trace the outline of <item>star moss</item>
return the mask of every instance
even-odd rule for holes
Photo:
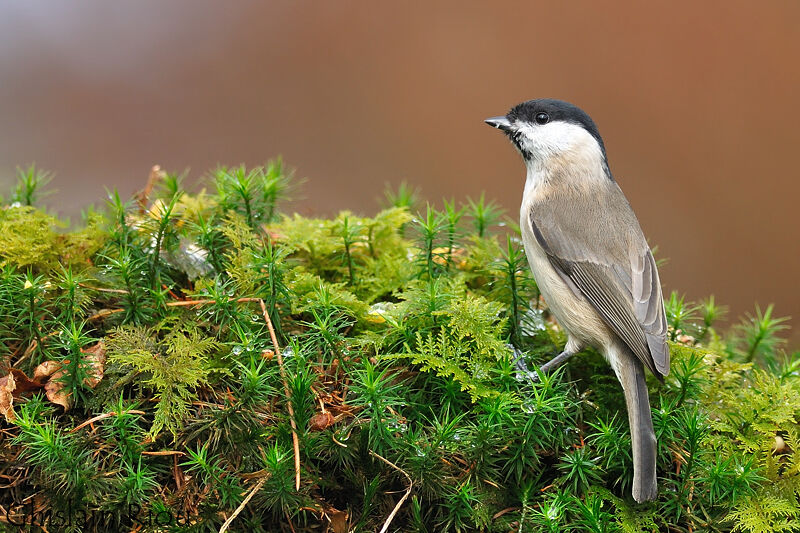
[[[5,415],[0,453],[1,504],[14,524],[31,518],[24,503],[35,501],[34,522],[50,530],[67,530],[66,515],[81,510],[79,530],[154,529],[153,516],[177,530],[217,530],[230,518],[230,530],[359,531],[377,531],[391,518],[390,531],[790,531],[800,525],[800,358],[785,351],[779,335],[786,321],[760,309],[723,335],[715,326],[724,309],[712,299],[694,305],[674,292],[667,303],[673,364],[665,384],[649,381],[658,446],[659,499],[639,506],[629,498],[632,476],[630,438],[621,390],[606,362],[591,350],[535,384],[516,372],[515,348],[539,365],[563,348],[564,334],[550,317],[528,269],[518,235],[499,226],[501,211],[485,198],[418,210],[418,193],[405,186],[385,195],[390,205],[371,218],[347,211],[329,220],[282,213],[279,205],[293,184],[280,161],[256,168],[220,168],[211,175],[217,192],[189,194],[177,176],[156,172],[148,191],[127,202],[114,193],[103,211],[88,211],[76,230],[35,204],[49,176],[33,167],[19,173],[19,183],[0,212],[0,335],[4,356],[0,382],[0,411]]]

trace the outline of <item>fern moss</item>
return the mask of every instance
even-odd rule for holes
[[[371,217],[347,211],[329,220],[279,212],[279,202],[293,186],[282,161],[255,168],[219,168],[210,175],[215,193],[183,191],[180,177],[154,169],[149,190],[127,203],[114,192],[104,212],[90,211],[76,230],[33,204],[49,176],[33,167],[21,172],[12,202],[0,210],[0,337],[5,355],[0,376],[0,411],[4,421],[0,473],[7,482],[0,501],[13,525],[32,520],[25,503],[35,501],[33,523],[48,530],[81,530],[217,530],[230,518],[232,531],[377,531],[392,516],[389,531],[715,531],[788,531],[800,528],[800,357],[786,351],[779,334],[787,324],[770,309],[746,316],[728,333],[715,328],[724,309],[711,298],[695,305],[674,293],[667,302],[673,364],[665,383],[649,381],[658,448],[659,499],[643,506],[632,502],[630,440],[621,389],[601,356],[589,350],[535,385],[515,368],[516,351],[539,365],[557,353],[565,341],[532,280],[517,233],[501,228],[502,210],[483,198],[417,210],[418,193],[405,186],[386,195],[391,205]]]

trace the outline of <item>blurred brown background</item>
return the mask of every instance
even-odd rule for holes
[[[596,119],[607,145],[611,168],[637,213],[648,238],[670,262],[661,270],[665,290],[678,289],[694,300],[713,293],[735,315],[775,301],[778,315],[793,315],[795,345],[799,337],[800,217],[796,208],[800,182],[797,160],[800,142],[800,3],[793,0],[766,2],[496,2],[404,3],[348,2],[88,1],[56,2],[0,0],[0,188],[8,190],[16,166],[32,162],[56,172],[51,208],[73,216],[89,202],[102,202],[104,186],[129,194],[142,186],[153,162],[176,172],[189,167],[195,180],[218,163],[258,164],[279,153],[307,180],[296,209],[325,215],[342,208],[373,212],[386,182],[420,185],[426,198],[477,196],[483,189],[516,216],[524,178],[522,162],[507,141],[481,121],[525,99],[554,96],[579,104]]]

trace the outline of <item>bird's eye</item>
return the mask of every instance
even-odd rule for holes
[[[541,125],[548,123],[550,118],[548,114],[543,112],[541,112],[535,115],[535,122]]]

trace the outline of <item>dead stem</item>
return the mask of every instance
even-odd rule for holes
[[[370,455],[374,456],[404,475],[408,481],[408,485],[405,493],[397,503],[394,508],[385,521],[379,533],[386,533],[390,524],[404,502],[410,494],[413,486],[413,482],[409,475],[403,470],[398,467],[393,463],[374,452],[370,450]]]
[[[258,299],[265,320],[269,330],[275,353],[277,357],[282,380],[287,401],[287,406],[290,417],[290,422],[292,429],[292,436],[294,452],[295,472],[295,480],[296,490],[300,489],[300,463],[299,440],[291,400],[291,396],[287,381],[282,355],[277,340],[274,328],[263,300]]]
[[[268,477],[264,477],[257,482],[237,508],[231,515],[224,523],[220,529],[218,533],[224,533],[229,527],[233,521],[244,508],[246,505],[255,494],[263,485],[266,481]]]
[[[95,422],[117,415],[117,413],[113,411],[101,414],[87,420],[82,423],[71,430],[70,429],[70,433],[76,432],[82,428]],[[130,410],[125,412],[135,414],[144,415],[146,414],[144,411],[136,410]]]

